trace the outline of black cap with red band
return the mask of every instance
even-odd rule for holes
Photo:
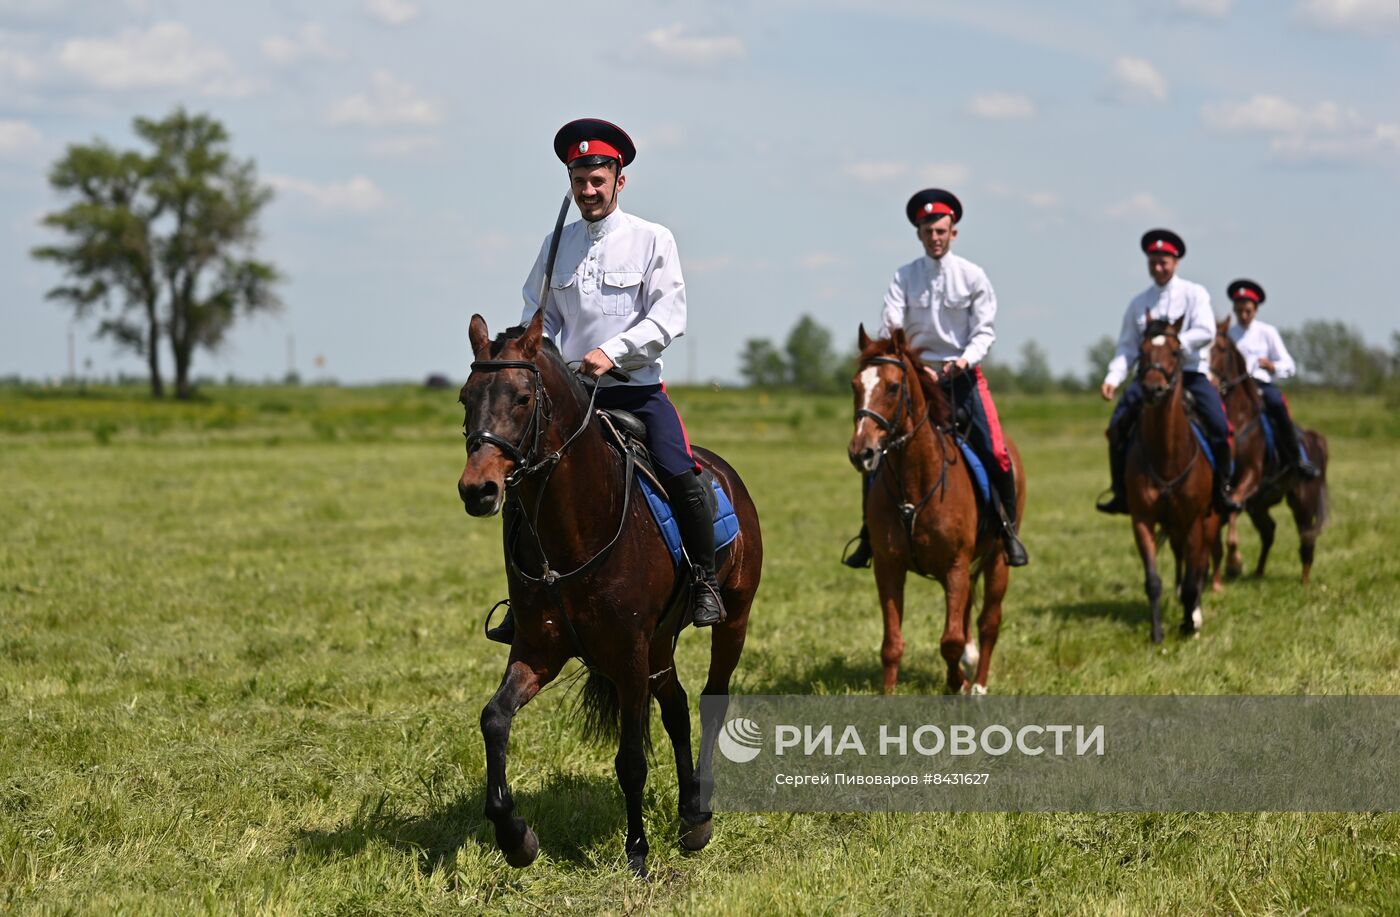
[[[927,221],[949,216],[953,224],[958,223],[963,213],[962,205],[956,196],[944,189],[924,189],[913,195],[906,205],[906,215],[910,222],[916,227]]]
[[[1265,292],[1260,285],[1251,280],[1245,279],[1237,279],[1230,284],[1227,289],[1227,295],[1232,302],[1242,299],[1253,301],[1257,305],[1261,305],[1265,300]]]
[[[1178,258],[1184,257],[1186,253],[1186,246],[1180,236],[1168,229],[1153,229],[1144,234],[1141,241],[1141,248],[1145,254],[1168,254]]]
[[[618,161],[622,167],[628,165],[635,159],[636,149],[630,137],[619,127],[609,122],[597,119],[578,119],[563,126],[554,137],[554,149],[559,159],[569,167],[600,165],[611,160]]]

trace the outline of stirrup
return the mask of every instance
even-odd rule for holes
[[[1095,505],[1097,511],[1107,514],[1127,514],[1128,510],[1126,498],[1113,492],[1111,488],[1106,492],[1110,495],[1108,499],[1102,499],[1102,493]]]
[[[853,569],[870,568],[873,554],[868,538],[864,539],[858,534],[847,542],[843,549],[841,563],[846,566]],[[851,544],[859,542],[855,550],[851,551]]]
[[[507,645],[512,645],[515,634],[515,624],[509,598],[500,601],[489,610],[484,623],[485,635],[489,640]],[[503,605],[507,606],[507,611],[500,624],[490,627],[490,620],[495,611]]]
[[[723,622],[728,618],[723,602],[718,593],[718,587],[713,573],[697,567],[693,568],[694,581],[692,586],[693,592],[691,601],[692,623],[696,628],[712,626]],[[708,607],[709,613],[702,613]]]
[[[1300,476],[1305,480],[1314,480],[1321,476],[1321,469],[1310,461],[1299,460],[1295,465],[1295,469]]]

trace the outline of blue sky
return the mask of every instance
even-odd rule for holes
[[[1000,299],[994,360],[1016,363],[1025,341],[1041,343],[1056,370],[1083,373],[1088,344],[1117,330],[1125,303],[1149,283],[1136,240],[1150,226],[1173,227],[1189,244],[1179,274],[1207,285],[1222,315],[1226,283],[1249,275],[1269,290],[1262,317],[1287,328],[1311,317],[1346,320],[1380,346],[1400,324],[1389,261],[1400,230],[1400,10],[1398,0],[1059,0],[858,0],[487,4],[412,0],[214,4],[160,0],[0,2],[0,375],[51,376],[66,371],[68,314],[42,297],[59,277],[27,252],[48,238],[37,219],[57,205],[44,176],[66,144],[100,138],[126,145],[133,115],[161,116],[178,104],[219,117],[279,194],[265,214],[262,253],[287,271],[286,312],[241,326],[222,354],[198,357],[197,374],[275,377],[286,371],[289,334],[301,374],[354,382],[466,373],[466,323],[479,310],[495,328],[519,317],[521,284],[567,185],[549,142],[564,120],[591,115],[623,124],[640,146],[622,206],[674,230],[688,281],[691,332],[666,355],[671,380],[733,379],[744,338],[781,336],[806,311],[853,345],[858,321],[874,323],[892,270],[921,253],[902,212],[910,193],[931,184],[955,190],[967,209],[955,251],[985,266]],[[143,367],[78,327],[78,356],[100,374]]]

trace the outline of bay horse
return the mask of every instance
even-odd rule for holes
[[[1144,569],[1146,594],[1151,606],[1151,639],[1154,644],[1163,641],[1161,614],[1162,581],[1157,571],[1158,530],[1165,532],[1175,559],[1175,580],[1184,613],[1180,629],[1183,636],[1197,635],[1202,625],[1200,598],[1221,519],[1212,502],[1213,472],[1205,450],[1191,429],[1185,406],[1182,350],[1178,335],[1184,319],[1169,323],[1157,320],[1149,324],[1139,351],[1137,378],[1142,387],[1144,400],[1135,435],[1128,451],[1124,482],[1135,540]]]
[[[940,385],[928,376],[917,353],[909,347],[902,329],[895,329],[889,339],[870,339],[862,325],[859,331],[860,356],[852,385],[855,402],[854,430],[847,457],[861,474],[874,476],[866,505],[866,521],[871,537],[875,577],[883,614],[884,636],[881,651],[884,693],[894,693],[904,649],[902,629],[906,575],[910,571],[937,580],[944,588],[946,611],[940,649],[947,666],[947,692],[985,695],[991,657],[997,640],[1009,577],[998,524],[980,524],[979,497],[972,473],[954,437],[952,410]],[[1022,518],[1026,492],[1023,468],[1015,444],[1006,439],[1016,479],[1017,519]],[[976,580],[982,577],[984,593],[976,643],[969,640]]]
[[[1217,323],[1217,334],[1211,352],[1211,371],[1219,386],[1235,436],[1237,483],[1234,491],[1261,537],[1261,549],[1254,575],[1261,578],[1277,531],[1269,509],[1286,498],[1300,539],[1299,549],[1303,584],[1308,584],[1317,540],[1328,519],[1329,505],[1326,472],[1328,445],[1325,437],[1313,430],[1300,430],[1300,438],[1310,458],[1323,474],[1311,480],[1298,475],[1290,462],[1269,461],[1261,418],[1263,403],[1244,358],[1228,334],[1231,321],[1229,315]],[[1223,572],[1232,579],[1243,574],[1243,558],[1239,549],[1238,514],[1230,514],[1224,549],[1217,538],[1213,551],[1213,582],[1217,591],[1221,588],[1222,554],[1229,549]]]
[[[664,726],[674,748],[679,788],[679,843],[689,851],[704,848],[712,834],[712,815],[707,809],[714,737],[707,721],[698,765],[692,763],[690,706],[674,662],[674,645],[688,608],[689,568],[677,571],[631,469],[610,445],[592,407],[591,392],[543,335],[542,314],[537,311],[527,329],[513,328],[491,340],[484,318],[474,315],[468,332],[475,362],[458,398],[466,411],[467,461],[458,483],[459,495],[471,516],[489,516],[507,507],[503,536],[508,586],[517,629],[500,686],[480,714],[487,770],[485,814],[494,823],[496,841],[510,866],[527,867],[539,853],[537,834],[517,815],[505,774],[512,717],[574,657],[581,658],[589,670],[580,705],[588,723],[618,740],[615,766],[627,812],[626,857],[634,874],[645,877],[648,844],[642,821],[651,697],[658,701]],[[739,520],[740,534],[719,558],[718,579],[728,618],[713,627],[705,695],[726,695],[744,645],[751,605],[761,577],[762,543],[756,507],[735,470],[715,454],[697,447],[694,458],[713,473],[729,496]]]

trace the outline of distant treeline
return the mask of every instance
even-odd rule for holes
[[[1358,330],[1340,321],[1309,320],[1297,329],[1280,328],[1285,343],[1298,366],[1298,375],[1284,385],[1361,392],[1400,389],[1400,332],[1392,333],[1390,350],[1368,344]],[[740,355],[740,373],[746,385],[757,387],[788,387],[817,392],[845,392],[855,369],[856,354],[850,350],[842,356],[834,344],[831,332],[804,313],[780,346],[765,338],[748,338]],[[1034,339],[1023,343],[1015,364],[992,358],[981,365],[992,391],[1029,393],[1097,391],[1116,348],[1116,339],[1105,335],[1086,348],[1084,373],[1053,374],[1045,350]]]

